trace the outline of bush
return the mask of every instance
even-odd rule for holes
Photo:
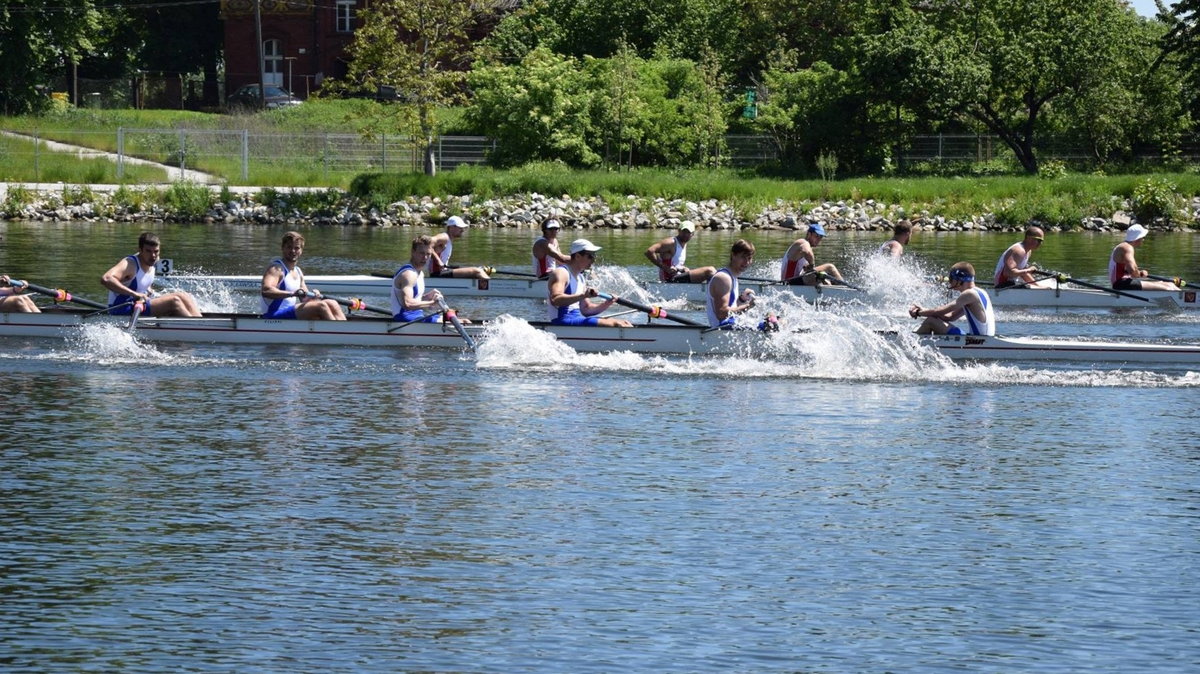
[[[1157,218],[1166,218],[1168,223],[1179,209],[1182,199],[1177,192],[1175,183],[1161,178],[1148,178],[1139,182],[1134,188],[1130,197],[1131,209],[1139,221],[1148,223]]]
[[[212,194],[208,186],[182,182],[173,183],[163,195],[163,206],[173,213],[178,217],[196,219],[202,218],[212,207]]]

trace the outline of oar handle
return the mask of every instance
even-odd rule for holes
[[[1174,283],[1177,287],[1182,288],[1188,285],[1187,281],[1179,277],[1167,277],[1151,274],[1147,274],[1147,278]]]
[[[612,300],[616,303],[629,308],[639,310],[645,312],[652,318],[659,318],[697,327],[708,327],[706,324],[683,317],[671,315],[661,306],[650,306],[619,297],[615,297],[608,293],[600,292],[597,296],[606,300]]]
[[[52,289],[24,281],[10,281],[14,286],[19,283],[30,290],[37,293],[53,298],[55,302],[73,302],[80,305],[98,309],[108,309],[107,305],[87,299],[74,296],[66,290],[60,289]]]
[[[369,311],[383,315],[392,316],[392,312],[387,310],[369,305],[359,298],[346,298],[327,296],[310,290],[306,292],[305,296],[309,298],[317,298],[333,300],[339,304],[348,308],[350,312],[361,310]]]
[[[474,341],[467,332],[458,318],[456,312],[447,305],[444,298],[439,295],[437,298],[437,302],[442,312],[444,319],[450,321],[464,341],[470,350],[475,350],[476,346]]]

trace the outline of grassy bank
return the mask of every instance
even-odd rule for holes
[[[39,182],[81,184],[164,182],[167,178],[166,172],[159,168],[127,164],[123,179],[117,178],[117,164],[105,158],[81,158],[72,154],[58,153],[39,147],[31,140],[0,136],[0,182]]]
[[[1035,221],[1069,228],[1077,226],[1083,217],[1108,217],[1129,205],[1143,222],[1167,216],[1175,223],[1192,221],[1186,210],[1190,195],[1200,194],[1200,175],[1112,176],[1074,175],[1052,178],[1018,176],[967,178],[852,178],[835,181],[800,181],[760,178],[729,170],[572,171],[556,164],[537,164],[509,170],[466,167],[436,176],[385,174],[366,174],[351,184],[351,193],[377,206],[409,196],[473,195],[482,198],[534,192],[552,196],[601,196],[615,208],[626,203],[628,195],[656,198],[699,200],[716,199],[733,206],[746,220],[775,205],[804,212],[815,204],[830,201],[874,201],[896,206],[898,216],[941,215],[949,219],[964,219],[991,212],[999,222],[1019,224]]]

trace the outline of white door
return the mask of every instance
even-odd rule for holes
[[[281,44],[280,40],[274,39],[264,41],[264,76],[266,85],[279,86],[283,86],[283,57]]]

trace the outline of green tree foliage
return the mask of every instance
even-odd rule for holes
[[[18,114],[42,109],[47,102],[35,86],[48,84],[55,75],[64,74],[68,64],[77,62],[93,48],[92,39],[99,27],[100,16],[91,0],[9,0],[0,5],[0,108],[7,114]]]
[[[897,101],[928,113],[975,122],[1002,139],[1028,173],[1037,173],[1035,144],[1045,118],[1055,106],[1069,106],[1072,99],[1120,78],[1118,73],[1124,60],[1122,32],[1130,29],[1131,11],[1119,0],[976,0],[968,13],[957,3],[902,3],[876,14],[879,31],[874,40],[867,40],[863,67],[873,81],[893,81],[885,90]],[[888,51],[896,51],[901,59],[889,62]],[[896,79],[885,76],[890,69]]]
[[[597,166],[602,159],[587,141],[593,133],[591,110],[596,84],[573,57],[557,54],[544,47],[537,47],[520,62],[512,65],[479,63],[469,75],[469,83],[474,95],[466,114],[467,122],[496,141],[496,149],[491,159],[499,165],[508,166],[539,160],[561,160],[578,167]]]
[[[348,49],[351,63],[343,89],[375,91],[381,86],[393,87],[407,104],[390,106],[371,119],[363,120],[362,128],[368,133],[390,127],[401,129],[418,138],[423,150],[425,174],[436,174],[434,141],[439,129],[435,108],[461,102],[468,63],[472,54],[469,36],[474,28],[510,6],[511,0],[378,0],[361,12],[362,23]]]

